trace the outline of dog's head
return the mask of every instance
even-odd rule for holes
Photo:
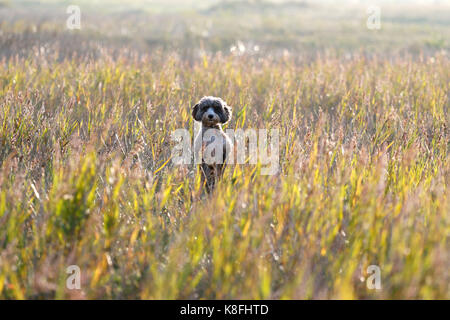
[[[195,120],[202,122],[203,125],[207,127],[211,127],[216,125],[220,123],[223,124],[227,123],[231,118],[232,109],[221,98],[208,96],[203,98],[192,108],[192,115]]]

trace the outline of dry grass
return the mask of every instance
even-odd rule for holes
[[[52,49],[42,53],[29,49],[29,57],[11,57],[0,62],[0,297],[6,299],[37,298],[148,298],[152,299],[199,298],[268,298],[273,299],[362,298],[449,298],[450,165],[449,154],[449,102],[450,60],[439,51],[430,57],[414,57],[406,55],[365,57],[320,54],[308,61],[291,55],[280,58],[210,54],[191,61],[175,54],[159,53],[135,55],[120,48],[112,55],[105,49],[94,59],[82,56],[59,60]],[[173,166],[169,160],[173,145],[169,132],[181,128],[194,129],[189,107],[206,93],[223,97],[234,109],[229,128],[280,129],[280,173],[275,176],[259,175],[260,166],[244,165],[228,167],[214,197],[200,199],[200,178],[194,166]],[[368,265],[380,265],[383,290],[368,290],[364,279]],[[75,264],[81,268],[82,290],[66,290],[66,267]]]

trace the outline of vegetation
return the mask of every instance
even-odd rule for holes
[[[0,49],[0,299],[82,298],[95,299],[317,299],[340,298],[449,299],[450,172],[449,103],[450,64],[447,41],[429,46],[436,39],[448,39],[449,21],[431,28],[428,17],[405,27],[410,36],[402,42],[400,33],[392,33],[392,43],[374,54],[358,40],[351,44],[342,43],[343,34],[321,48],[315,34],[311,35],[312,46],[302,45],[303,37],[297,34],[279,44],[261,37],[272,33],[247,30],[239,45],[217,32],[211,39],[190,38],[190,42],[169,43],[162,30],[152,34],[163,42],[149,42],[132,33],[123,37],[108,28],[107,20],[97,21],[99,30],[64,31],[58,22],[38,21],[39,13],[27,21],[22,5],[6,4],[0,15],[11,17],[1,25]],[[201,195],[200,176],[195,165],[175,166],[170,160],[174,144],[169,135],[174,129],[193,128],[190,107],[204,95],[218,95],[234,108],[229,128],[280,129],[280,173],[274,176],[260,175],[261,165],[227,166],[224,179],[211,197]],[[146,14],[188,21],[192,14],[208,18],[207,8],[169,13],[142,13],[142,23]],[[78,265],[81,271],[81,290],[66,289],[67,266]],[[368,265],[378,265],[381,270],[381,290],[367,289]],[[386,45],[388,34],[395,28],[386,23],[374,42]],[[273,21],[269,13],[250,10],[249,14]],[[87,24],[93,25],[93,11],[86,13]],[[104,16],[115,18],[113,10]],[[294,33],[294,27],[280,26]],[[303,15],[300,5],[295,14]]]

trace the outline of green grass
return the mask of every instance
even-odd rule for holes
[[[350,56],[318,50],[310,59],[294,54],[229,55],[206,52],[194,58],[168,50],[141,51],[118,46],[110,37],[93,52],[86,42],[92,35],[81,34],[68,39],[58,32],[48,39],[44,51],[35,46],[21,52],[24,38],[30,41],[36,36],[12,29],[1,36],[0,41],[11,46],[2,48],[0,67],[0,299],[60,298],[119,299],[322,299],[333,298],[356,299],[449,299],[450,171],[449,106],[450,62],[446,52],[438,50],[430,54],[378,54],[368,58],[354,50]],[[259,175],[261,165],[228,166],[214,197],[201,197],[200,177],[195,166],[174,166],[169,160],[173,144],[169,133],[180,128],[194,129],[190,109],[199,98],[209,94],[220,96],[233,107],[233,118],[227,128],[280,129],[280,173],[274,176]],[[81,270],[81,290],[66,290],[66,267],[77,264]],[[367,266],[378,265],[381,269],[381,291],[366,288]],[[62,54],[72,49],[78,52],[76,57]],[[35,34],[46,37],[43,30]]]

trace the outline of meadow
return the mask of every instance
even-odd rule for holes
[[[381,30],[367,30],[365,6],[330,11],[304,3],[230,2],[214,6],[164,9],[164,5],[146,3],[126,10],[112,2],[104,12],[91,7],[82,12],[82,30],[65,30],[65,3],[21,1],[0,6],[0,299],[450,299],[450,227],[449,86],[450,6],[393,7],[385,12]],[[261,165],[244,164],[229,166],[213,195],[203,196],[197,166],[171,163],[173,145],[170,133],[183,127],[193,132],[192,106],[204,95],[221,96],[233,109],[233,118],[225,127],[237,129],[280,129],[279,172],[275,175],[261,175]],[[381,269],[381,290],[367,288],[367,268],[373,264]],[[81,290],[67,289],[68,266],[77,265],[81,273]],[[234,24],[236,12],[241,12],[240,22]]]

